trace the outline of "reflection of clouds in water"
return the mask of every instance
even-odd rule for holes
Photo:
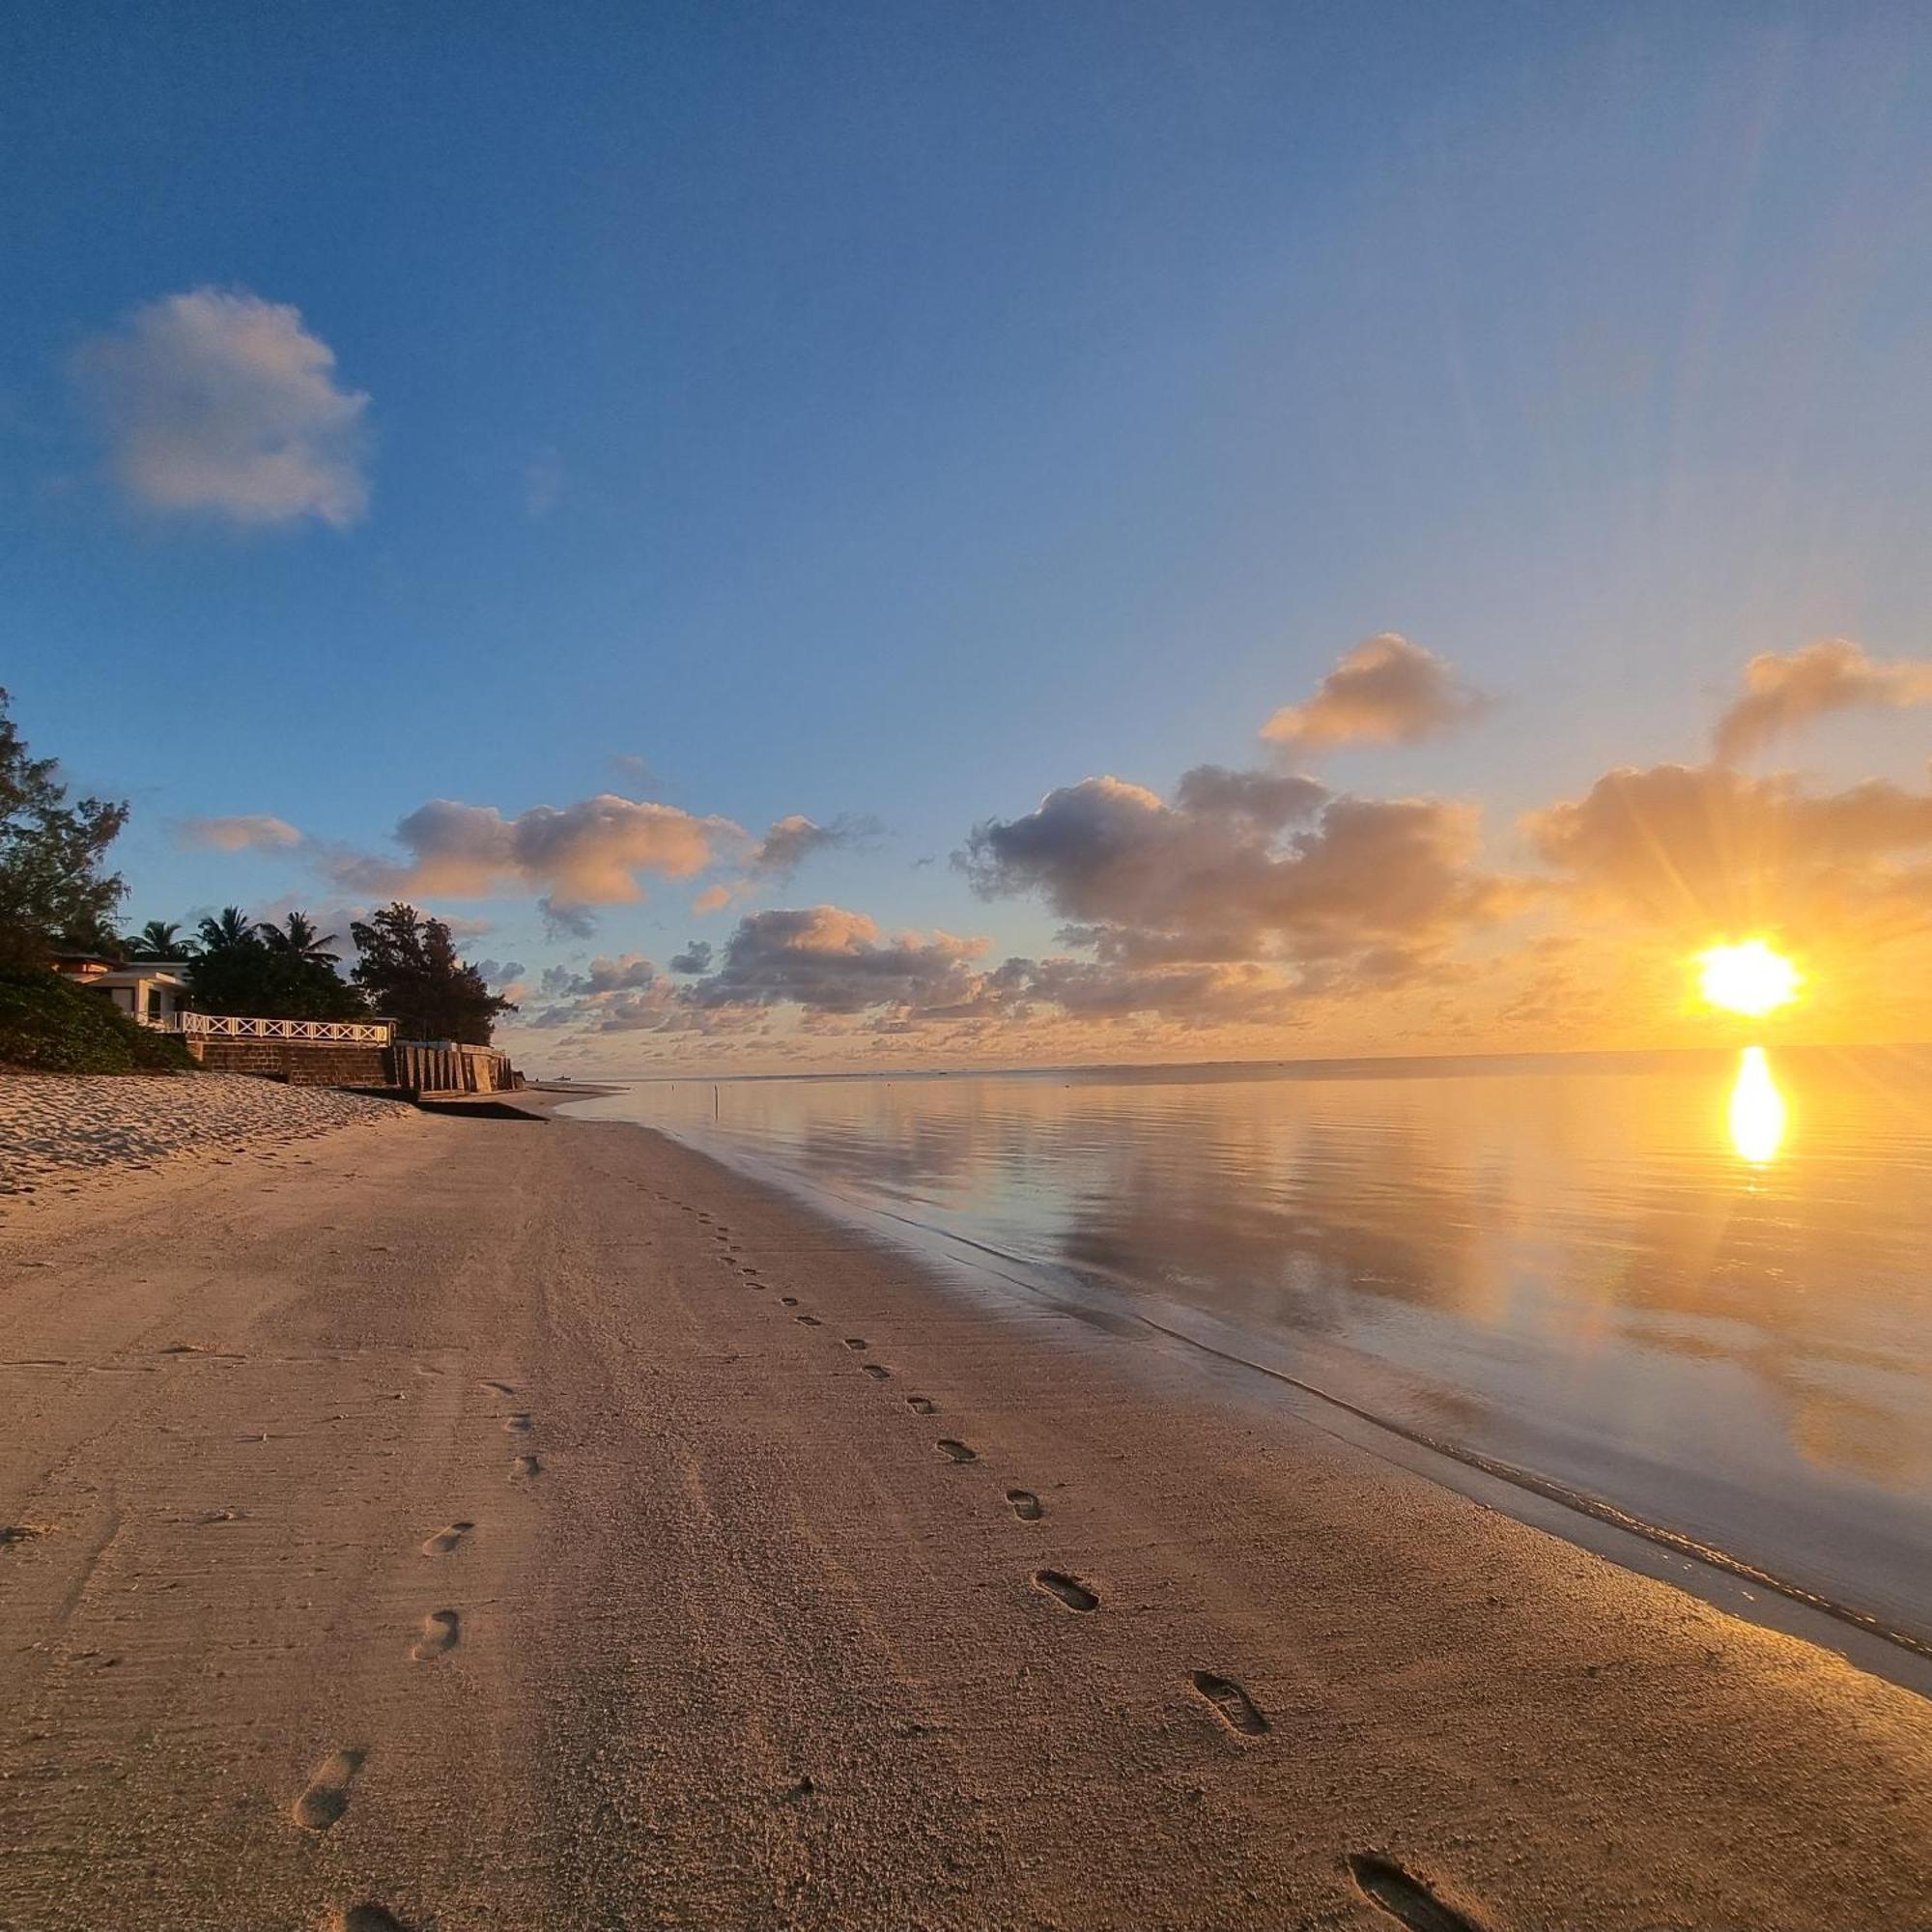
[[[1847,1470],[1894,1488],[1923,1492],[1932,1487],[1932,1416],[1927,1411],[1922,1388],[1907,1394],[1903,1403],[1883,1404],[1844,1391],[1808,1386],[1801,1378],[1788,1389],[1787,1428],[1795,1445],[1807,1461],[1822,1468]]]
[[[1115,1188],[1086,1190],[1072,1201],[1061,1242],[1062,1258],[1076,1266],[1195,1299],[1207,1296],[1217,1313],[1262,1314],[1301,1332],[1340,1334],[1362,1318],[1356,1298],[1365,1295],[1450,1311],[1478,1321],[1491,1320],[1497,1299],[1480,1234],[1485,1216],[1477,1186],[1435,1168],[1423,1138],[1408,1126],[1360,1135],[1315,1123],[1287,1134],[1255,1122],[1250,1135],[1224,1134],[1205,1158],[1178,1159],[1161,1145],[1134,1145],[1119,1163]]]
[[[1776,1163],[1746,1173],[1726,1133],[1735,1059],[1658,1063],[1645,1071],[1340,1079],[1122,1075],[727,1085],[723,1123],[810,1179],[1109,1288],[1148,1291],[1248,1329],[1403,1360],[1408,1401],[1476,1402],[1565,1431],[1628,1435],[1631,1453],[1694,1463],[1738,1404],[1739,1442],[1776,1443],[1822,1471],[1901,1485],[1927,1467],[1922,1424],[1901,1413],[1931,1368],[1932,1320],[1921,1264],[1932,1240],[1925,1132],[1913,1105],[1932,1066],[1880,1075],[1780,1052],[1777,1080],[1795,1091],[1806,1132]]]

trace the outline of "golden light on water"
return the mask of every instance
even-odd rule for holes
[[[1725,1010],[1758,1018],[1795,1000],[1804,980],[1794,964],[1772,949],[1763,939],[1756,939],[1712,948],[1698,956],[1700,991],[1707,1002]]]
[[[1773,1077],[1763,1047],[1754,1045],[1743,1049],[1739,1070],[1729,1100],[1729,1129],[1736,1151],[1743,1160],[1753,1165],[1767,1165],[1776,1157],[1785,1136],[1788,1118],[1786,1103]]]

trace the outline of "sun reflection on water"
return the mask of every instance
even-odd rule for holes
[[[1766,1166],[1777,1157],[1787,1130],[1788,1106],[1772,1074],[1764,1048],[1754,1045],[1743,1049],[1738,1074],[1730,1095],[1728,1116],[1731,1138],[1739,1157],[1754,1166]]]

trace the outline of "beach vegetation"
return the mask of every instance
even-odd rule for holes
[[[329,950],[337,941],[337,934],[323,934],[305,914],[297,911],[289,913],[282,926],[268,923],[258,923],[256,934],[270,952],[310,964],[333,964],[340,955]]]
[[[218,915],[202,917],[198,926],[199,944],[203,950],[210,952],[245,946],[257,938],[256,923],[239,907],[231,905],[221,909]]]
[[[121,951],[130,961],[144,962],[185,961],[194,957],[194,943],[184,936],[183,928],[178,923],[149,920],[135,932],[124,935],[121,941]]]
[[[516,1009],[512,1002],[490,991],[478,968],[459,959],[449,926],[411,905],[397,901],[352,924],[351,933],[361,958],[353,973],[378,1011],[397,1021],[400,1037],[411,1039],[446,1039],[467,1044],[489,1045],[497,1016]]]
[[[128,806],[88,796],[71,801],[54,758],[34,758],[10,715],[8,694],[0,689],[0,961],[27,967],[43,967],[48,952],[61,950],[116,955],[120,946],[111,920],[126,891],[123,879],[105,868],[105,854],[127,821]]]
[[[0,1067],[17,1071],[75,1074],[170,1073],[193,1070],[194,1063],[179,1037],[143,1027],[97,990],[69,980],[40,965],[0,963]]]
[[[362,992],[337,973],[335,954],[328,950],[335,936],[322,933],[306,915],[295,911],[282,925],[256,923],[241,907],[229,906],[200,922],[199,944],[190,972],[195,1005],[204,1011],[241,1016],[294,1019],[351,1020],[366,1016],[370,1009]]]

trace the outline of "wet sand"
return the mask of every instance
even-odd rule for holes
[[[1406,1473],[1260,1403],[1223,1401],[1193,1366],[1045,1311],[1003,1315],[637,1126],[408,1117],[230,1168],[168,1168],[17,1210],[0,1230],[0,1927],[99,1928],[971,1927],[1911,1927],[1932,1894],[1932,1703]]]

